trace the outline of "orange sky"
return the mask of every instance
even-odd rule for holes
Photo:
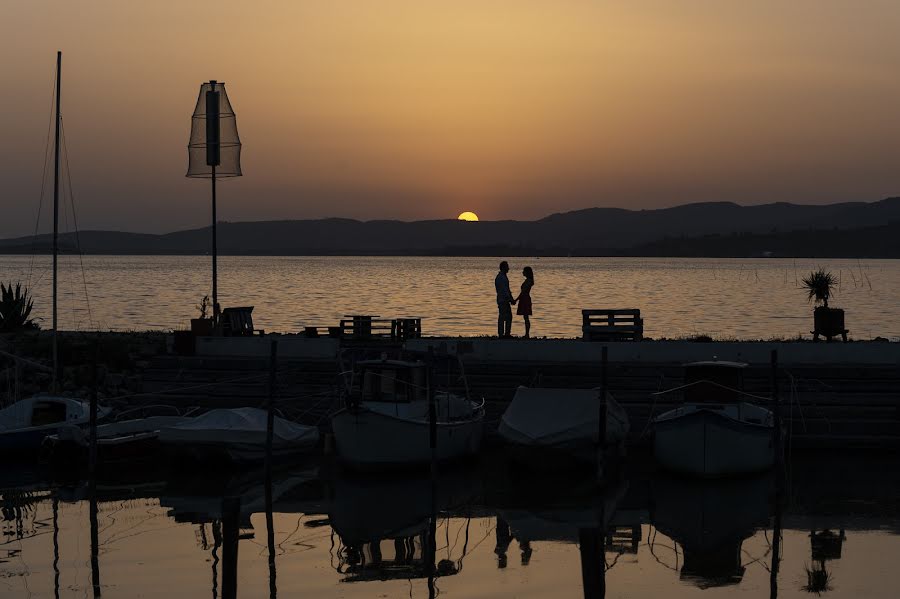
[[[208,190],[202,181],[184,179],[190,116],[201,80],[226,80],[244,144],[244,178],[222,185],[220,219],[231,220],[341,216],[361,218],[452,218],[465,209],[477,212],[482,219],[536,218],[551,212],[590,206],[655,207],[695,201],[727,200],[740,202],[873,200],[900,193],[900,5],[886,0],[847,1],[815,0],[734,2],[646,0],[631,3],[578,0],[458,0],[454,2],[387,0],[152,2],[30,0],[5,6],[0,24],[0,172],[4,197],[0,236],[26,234],[34,227],[56,49],[64,50],[63,109],[81,228],[164,231],[207,224]]]

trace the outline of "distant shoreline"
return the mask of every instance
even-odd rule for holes
[[[681,254],[643,253],[622,251],[612,252],[580,252],[524,251],[518,248],[510,248],[506,251],[462,252],[424,252],[390,253],[349,251],[345,252],[257,252],[249,251],[243,252],[219,251],[218,256],[239,257],[371,257],[395,258],[412,257],[441,258],[496,258],[505,257],[520,258],[524,257],[545,258],[635,258],[658,259],[736,259],[759,260],[782,259],[888,260],[900,260],[900,252],[874,255],[864,254],[836,254],[832,253],[788,254],[728,254],[724,253],[708,254]],[[59,255],[159,257],[184,256],[211,256],[206,252],[115,251],[111,250],[77,252],[69,248],[60,248]],[[51,250],[44,248],[36,250],[0,247],[0,256],[51,256]]]
[[[667,209],[640,211],[598,208],[552,215],[537,221],[360,221],[341,219],[236,222],[219,221],[217,228],[218,254],[236,256],[324,256],[539,257],[791,258],[900,259],[900,197],[871,203],[848,203],[816,206],[780,203],[754,206],[730,204],[690,204]],[[161,234],[151,234],[96,230],[60,234],[59,243],[63,252],[90,255],[205,255],[210,250],[211,230],[207,227]],[[48,234],[0,240],[0,254],[50,254],[52,239]]]

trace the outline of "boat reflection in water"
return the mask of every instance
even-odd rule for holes
[[[680,566],[680,578],[701,588],[715,587],[738,584],[744,576],[745,566],[742,560],[742,542],[756,534],[756,529],[768,527],[774,496],[774,484],[771,475],[747,479],[719,481],[684,480],[660,476],[652,481],[650,512],[651,522],[656,530],[674,541],[677,559],[679,545],[683,560]],[[654,546],[654,534],[649,540],[651,551],[659,559]]]
[[[455,575],[460,572],[469,547],[470,509],[479,496],[480,481],[470,473],[456,470],[435,477],[417,476],[377,478],[339,473],[331,481],[332,498],[329,510],[329,520],[340,541],[335,551],[338,562],[336,568],[346,582],[399,579],[428,579],[429,596],[436,596],[435,578]],[[436,537],[443,527],[450,536],[451,515],[465,516],[462,545],[457,556],[449,555],[438,561],[436,553]]]

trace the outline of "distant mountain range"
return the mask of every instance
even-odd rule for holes
[[[241,255],[555,255],[716,256],[900,257],[900,197],[880,201],[813,205],[782,203],[748,206],[731,203],[697,203],[662,209],[633,211],[628,209],[596,208],[554,214],[535,221],[499,221],[465,222],[453,220],[413,221],[360,221],[349,219],[300,220],[218,223],[218,247],[220,254]],[[209,250],[210,227],[157,235],[109,231],[81,231],[79,238],[81,251],[86,254],[206,254]],[[51,251],[49,234],[0,240],[0,253],[45,253]],[[63,234],[60,243],[64,251],[73,252],[78,247],[74,234]]]

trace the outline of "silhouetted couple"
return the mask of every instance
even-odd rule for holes
[[[531,267],[525,266],[522,272],[524,277],[519,296],[514,299],[511,293],[508,277],[509,266],[506,261],[502,261],[499,266],[499,272],[495,279],[495,285],[498,308],[498,336],[502,338],[510,338],[512,323],[512,305],[518,304],[517,315],[523,315],[525,326],[525,338],[530,337],[530,317],[532,313],[532,302],[530,294],[531,289],[534,285],[534,275]]]

